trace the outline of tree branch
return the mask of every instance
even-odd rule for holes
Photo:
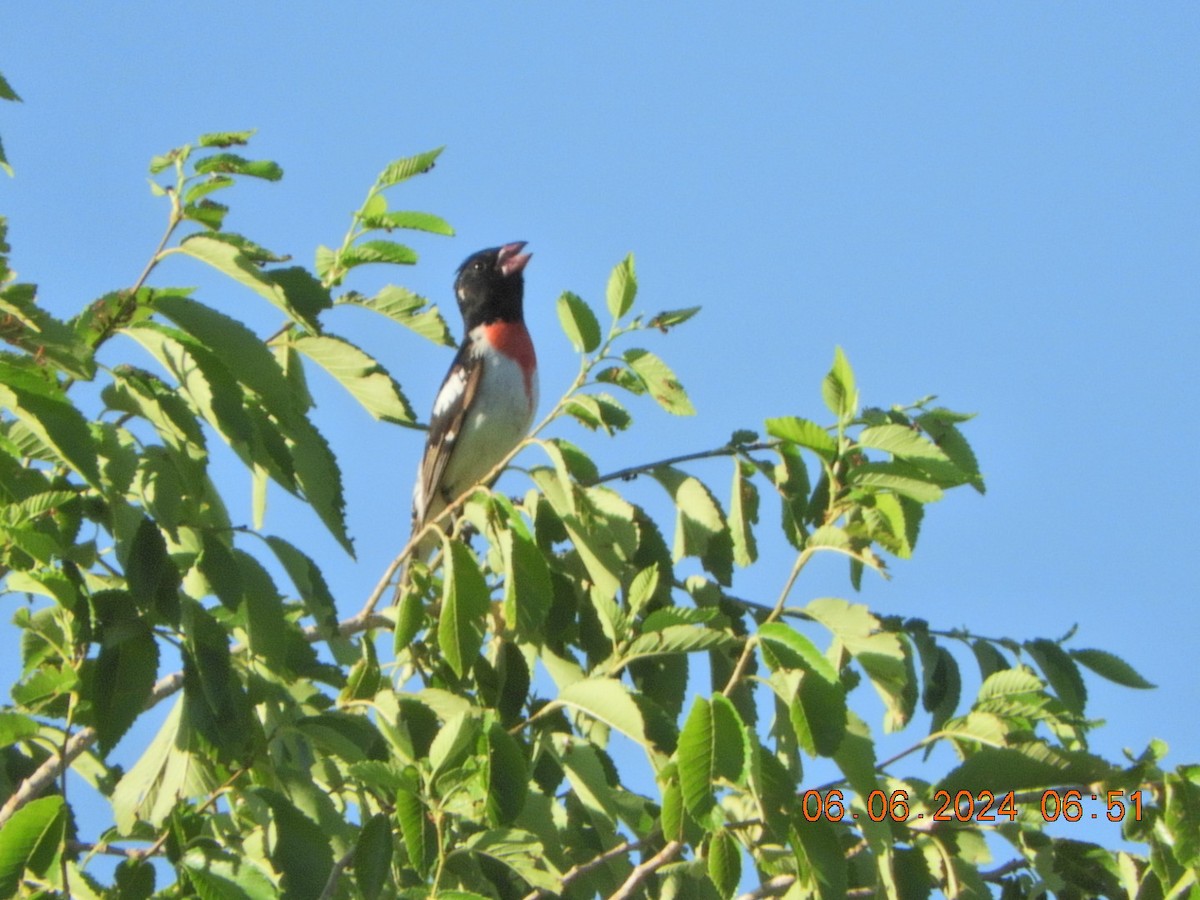
[[[615,480],[628,480],[638,475],[663,466],[670,466],[675,464],[703,459],[737,455],[744,452],[748,452],[773,449],[779,442],[760,442],[751,444],[727,444],[709,450],[693,452],[633,466],[614,471],[585,482],[585,487]]]
[[[682,850],[684,846],[680,841],[670,841],[659,852],[649,859],[635,867],[624,883],[607,900],[628,900],[633,897],[640,885],[651,875],[659,869],[673,860]]]

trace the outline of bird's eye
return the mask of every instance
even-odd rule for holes
[[[485,267],[485,263],[481,260],[476,260],[472,265],[473,271],[480,272],[484,271]]]

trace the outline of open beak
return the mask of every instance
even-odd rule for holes
[[[504,245],[499,249],[498,260],[499,268],[506,278],[522,271],[531,258],[531,254],[523,254],[519,252],[525,247],[527,242],[519,241]]]

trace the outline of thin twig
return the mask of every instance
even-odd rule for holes
[[[672,861],[682,851],[684,844],[678,841],[670,841],[659,852],[649,859],[635,867],[624,883],[607,900],[629,900],[645,880],[656,871]]]
[[[336,861],[333,865],[329,876],[322,892],[316,900],[330,900],[335,896],[338,883],[344,871],[353,860],[355,851],[352,849]]]
[[[786,582],[775,605],[760,626],[779,618],[785,605],[790,592],[802,570],[814,552],[812,549],[805,549],[799,553]],[[755,641],[748,639],[722,692],[724,696],[729,697],[737,687],[741,680],[745,669],[754,653]]]
[[[616,858],[638,850],[660,837],[660,833],[656,831],[645,838],[637,841],[629,840],[624,841],[598,856],[572,867],[560,878],[560,887],[565,889],[572,883],[588,873],[606,864]],[[526,895],[522,900],[535,900],[539,898],[551,896],[555,893],[543,888],[537,888]]]
[[[697,460],[727,456],[733,456],[748,452],[773,449],[780,442],[759,442],[751,444],[727,444],[708,450],[679,455],[648,463],[640,464],[615,471],[584,482],[586,487],[614,480],[628,479],[656,468]]]

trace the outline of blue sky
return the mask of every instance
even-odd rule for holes
[[[145,188],[146,160],[205,131],[259,128],[251,155],[277,159],[287,172],[282,184],[239,187],[227,226],[308,262],[317,243],[336,244],[376,173],[391,159],[446,144],[436,171],[395,193],[393,206],[438,212],[457,228],[456,238],[415,237],[422,262],[410,272],[365,272],[355,286],[366,291],[392,279],[447,304],[454,267],[472,250],[519,238],[530,242],[526,308],[541,360],[543,408],[568,384],[577,364],[557,325],[553,300],[568,288],[601,305],[606,272],[629,251],[636,253],[644,310],[703,305],[703,315],[650,347],[673,364],[700,413],[684,421],[635,403],[636,429],[614,443],[565,428],[608,468],[722,444],[732,431],[784,413],[824,419],[818,384],[840,344],[855,367],[866,403],[887,406],[936,392],[947,406],[980,413],[967,427],[988,479],[988,496],[952,495],[929,512],[915,560],[895,565],[893,582],[867,581],[860,597],[875,609],[993,636],[1054,637],[1081,623],[1074,645],[1115,651],[1161,688],[1145,694],[1092,682],[1091,714],[1108,719],[1095,744],[1108,756],[1160,736],[1172,745],[1171,764],[1200,759],[1195,519],[1200,493],[1187,461],[1200,445],[1200,6],[1193,4],[639,4],[250,4],[216,0],[203,4],[9,4],[0,16],[0,68],[26,102],[0,107],[0,134],[18,177],[0,181],[16,269],[41,285],[42,302],[61,315],[136,278],[159,236],[165,212]],[[288,516],[288,503],[274,498],[268,528],[312,541],[346,613],[354,611],[404,538],[420,434],[376,424],[334,387],[323,386],[318,421],[343,461],[359,562],[347,563],[315,522]],[[423,416],[450,356],[347,313],[333,328],[364,342],[399,380]],[[255,296],[222,286],[203,296],[268,332],[278,323]],[[779,554],[736,583],[739,594],[774,598],[789,562]],[[851,592],[839,563],[800,581],[796,599]],[[211,284],[182,261],[162,270],[157,283]],[[726,495],[729,465],[696,469]]]

